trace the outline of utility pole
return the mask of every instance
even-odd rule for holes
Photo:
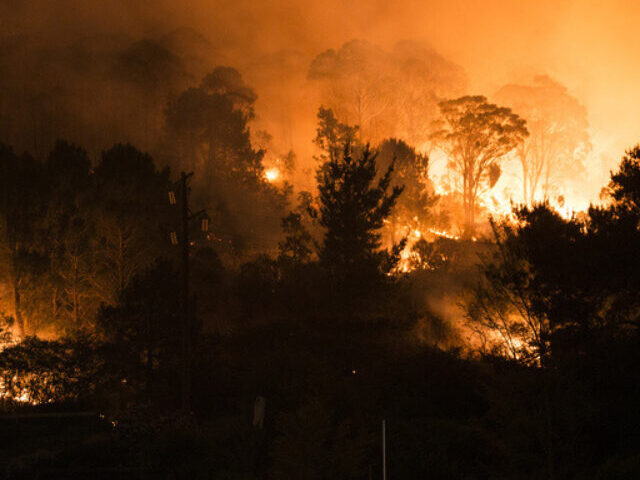
[[[188,180],[194,174],[182,172],[180,179],[175,185],[179,192],[180,237],[174,230],[170,234],[171,243],[175,245],[181,244],[181,284],[180,301],[182,313],[181,348],[181,410],[184,415],[188,415],[191,410],[191,355],[193,339],[193,326],[191,310],[189,279],[190,239],[189,234],[190,221],[199,217],[202,221],[201,225],[203,233],[208,230],[209,218],[204,209],[192,214],[188,204],[189,194]],[[169,200],[171,205],[177,205],[176,191],[169,191]]]
[[[189,308],[189,253],[190,247],[189,228],[188,185],[188,180],[194,173],[189,173],[181,172],[180,186],[181,200],[181,232],[182,254],[181,268],[182,278],[182,315],[183,313],[181,346],[182,360],[182,377],[181,400],[182,414],[188,415],[191,408],[190,404],[191,378],[191,322]]]

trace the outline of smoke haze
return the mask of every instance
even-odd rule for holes
[[[106,82],[123,81],[116,74],[117,69],[98,66],[88,73],[69,60],[68,52],[79,45],[89,46],[98,62],[109,63],[131,44],[147,39],[167,43],[167,36],[178,30],[183,36],[174,37],[171,50],[186,67],[170,82],[170,88],[158,92],[149,102],[138,101],[138,107],[152,110],[151,128],[158,128],[164,98],[200,81],[201,76],[218,63],[238,68],[258,94],[256,129],[268,130],[278,150],[294,149],[300,158],[309,156],[319,98],[307,82],[307,69],[316,55],[356,38],[389,50],[400,40],[413,40],[429,46],[441,55],[464,68],[469,80],[469,93],[490,96],[506,82],[526,82],[535,74],[547,74],[562,84],[587,107],[594,149],[586,169],[591,200],[624,150],[639,141],[640,101],[635,84],[640,72],[639,39],[635,32],[640,6],[634,1],[540,1],[474,0],[326,1],[188,1],[116,0],[105,2],[81,0],[35,1],[2,0],[0,14],[3,77],[27,90],[37,82],[39,95],[48,84],[52,90],[82,83],[85,92],[66,94],[80,104],[90,103],[96,90],[104,92]],[[121,98],[140,95],[128,87],[100,103],[99,113],[107,122],[83,119],[103,131],[119,121],[113,116]],[[133,140],[143,148],[153,148],[148,135],[114,130],[97,142],[101,148],[116,140]],[[65,135],[64,128],[50,136]],[[142,123],[136,115],[129,123]]]

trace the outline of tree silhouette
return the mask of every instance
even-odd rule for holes
[[[282,219],[282,228],[285,235],[285,239],[279,243],[279,260],[296,265],[303,264],[309,261],[313,252],[313,239],[310,233],[304,225],[302,215],[296,212],[292,212]]]
[[[349,144],[353,146],[357,142],[356,137],[359,126],[352,126],[338,121],[332,109],[321,106],[317,112],[318,125],[315,138],[313,143],[323,152],[316,159],[321,162],[329,160],[334,160],[340,157],[344,151],[345,145]]]
[[[627,440],[618,440],[618,426],[638,421],[633,405],[638,395],[628,386],[637,384],[638,347],[640,340],[639,302],[637,292],[640,285],[638,258],[635,252],[640,241],[640,218],[637,201],[640,197],[640,149],[635,147],[627,152],[605,191],[608,203],[591,207],[584,217],[564,219],[547,204],[517,208],[511,222],[503,221],[494,225],[496,245],[482,264],[482,278],[467,306],[468,317],[487,340],[500,338],[487,353],[517,360],[506,364],[533,364],[536,368],[517,367],[507,384],[516,385],[517,399],[496,402],[494,410],[503,421],[529,433],[523,438],[513,430],[509,436],[515,444],[530,445],[533,437],[538,443],[546,477],[564,476],[586,463],[601,464],[595,468],[603,478],[634,475],[637,471]],[[521,456],[521,446],[513,448],[512,453]],[[564,461],[584,454],[583,460]],[[501,388],[498,397],[507,398]]]
[[[282,216],[286,193],[266,181],[263,164],[264,151],[254,148],[251,142],[250,123],[254,117],[254,106],[257,96],[235,69],[227,67],[217,67],[204,77],[199,86],[187,89],[168,104],[165,113],[166,150],[162,154],[167,156],[167,161],[178,169],[194,171],[194,193],[207,208],[216,227],[215,234],[237,253],[245,246],[259,249],[271,243],[272,237]]]
[[[46,271],[47,262],[44,241],[44,227],[43,216],[47,191],[42,163],[27,154],[17,157],[9,147],[0,144],[0,230],[2,237],[0,254],[5,258],[2,263],[12,296],[13,312],[21,337],[28,333],[34,333],[33,329],[34,325],[28,325],[24,314],[29,302],[24,301],[24,294],[30,291],[41,274]]]
[[[377,143],[387,137],[400,136],[421,147],[426,142],[429,122],[437,116],[437,104],[439,100],[459,94],[466,80],[463,70],[431,49],[414,42],[400,41],[389,50],[363,40],[350,40],[337,49],[329,49],[316,56],[309,67],[308,78],[318,85],[323,104],[332,109],[340,120],[360,127],[358,132],[359,140]]]
[[[377,164],[383,170],[394,164],[394,183],[405,187],[402,194],[399,198],[390,220],[391,238],[395,239],[396,231],[399,226],[406,229],[421,230],[429,224],[431,219],[431,209],[435,204],[438,198],[435,193],[433,185],[429,177],[429,159],[427,155],[418,153],[415,149],[402,140],[392,138],[384,141],[378,146]]]
[[[590,206],[585,224],[585,245],[590,249],[584,253],[589,260],[586,264],[590,271],[597,271],[598,275],[583,276],[587,298],[600,299],[595,305],[599,310],[596,320],[604,316],[614,332],[619,329],[626,331],[640,328],[640,319],[636,313],[639,306],[638,298],[635,293],[640,286],[640,266],[635,253],[640,237],[640,146],[635,146],[625,153],[617,171],[612,172],[610,182],[605,191],[610,203],[603,206]],[[606,251],[606,255],[598,254]]]
[[[565,220],[545,204],[539,204],[530,209],[526,207],[515,211],[517,222],[514,226],[507,221],[492,222],[495,248],[481,263],[482,278],[477,284],[472,302],[467,305],[467,319],[471,321],[472,328],[480,337],[487,351],[526,363],[547,363],[551,355],[551,333],[568,319],[555,316],[550,306],[557,291],[553,289],[561,272],[571,269],[571,262],[578,258],[570,252],[580,235],[580,226],[577,222]],[[495,333],[500,341],[494,342],[490,337]]]
[[[640,149],[636,147],[626,153],[606,190],[612,202],[604,206],[591,206],[584,219],[564,219],[546,203],[514,209],[515,222],[505,220],[494,223],[495,248],[482,264],[483,277],[468,308],[469,319],[490,331],[498,332],[509,356],[526,360],[533,358],[543,363],[585,354],[596,344],[614,339],[623,332],[627,336],[640,326],[637,313],[640,304],[635,293],[640,286],[639,270],[634,251],[640,239],[640,211],[636,202],[640,199]]]
[[[530,136],[517,146],[516,152],[522,168],[523,184],[523,201],[530,206],[537,200],[537,192],[541,191],[543,200],[548,201],[552,193],[552,187],[562,180],[561,174],[577,174],[582,167],[582,161],[590,150],[587,115],[586,109],[572,96],[567,91],[565,87],[545,76],[536,76],[532,86],[510,84],[501,88],[495,95],[496,100],[510,107],[526,120]]]
[[[376,124],[384,120],[391,110],[393,102],[393,82],[390,77],[380,75],[380,71],[387,68],[388,54],[378,47],[363,41],[353,40],[346,43],[338,50],[327,50],[316,57],[311,64],[308,73],[309,78],[320,83],[323,93],[323,100],[346,122],[358,125],[366,139],[370,141],[376,128]]]
[[[398,260],[397,256],[401,248],[400,244],[394,246],[391,251],[380,250],[381,240],[380,230],[391,213],[403,189],[399,186],[391,187],[393,168],[393,164],[389,166],[384,174],[378,177],[376,154],[367,146],[358,158],[353,157],[349,144],[347,144],[341,158],[330,159],[319,168],[317,174],[319,197],[319,224],[326,229],[319,254],[321,263],[340,284],[361,290],[377,282],[394,267]]]
[[[245,85],[239,73],[234,69],[227,67],[216,67],[212,72],[205,76],[198,87],[189,88],[168,104],[166,111],[166,131],[171,144],[182,159],[182,166],[195,170],[199,176],[207,178],[212,174],[231,176],[238,174],[260,178],[262,174],[261,164],[262,152],[252,150],[250,140],[248,122],[254,118],[254,104],[257,98],[252,89]]]
[[[628,211],[640,214],[640,145],[637,145],[626,152],[619,166],[619,170],[611,175],[611,181],[608,187],[608,192],[615,201],[617,207],[622,207]]]
[[[465,220],[464,230],[467,235],[471,235],[474,229],[477,199],[485,187],[493,187],[501,174],[500,163],[504,156],[516,148],[528,134],[524,120],[510,110],[490,103],[482,96],[466,96],[439,103],[442,118],[438,125],[439,129],[431,136],[448,155],[448,167],[456,173],[461,180]]]
[[[170,186],[168,168],[158,172],[151,157],[129,145],[116,145],[103,153],[101,161],[94,170],[93,178],[95,183],[91,198],[92,217],[95,224],[95,233],[92,237],[92,247],[94,258],[94,271],[91,276],[91,281],[103,302],[114,304],[134,276],[140,273],[162,254],[164,248],[168,247],[167,225],[171,220],[167,196]]]
[[[45,171],[51,186],[51,193],[47,207],[46,221],[50,245],[51,272],[53,283],[52,304],[54,308],[53,317],[61,316],[64,326],[79,329],[82,323],[93,317],[97,308],[97,298],[89,280],[91,275],[93,261],[90,245],[93,233],[93,223],[90,217],[89,198],[91,185],[90,170],[90,162],[85,151],[81,148],[63,141],[58,141],[45,162]]]

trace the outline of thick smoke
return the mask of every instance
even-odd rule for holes
[[[635,85],[640,63],[636,54],[639,41],[633,23],[640,7],[625,1],[600,2],[542,1],[511,2],[506,0],[466,1],[323,1],[185,1],[117,0],[106,2],[91,0],[3,0],[0,4],[0,137],[20,150],[43,156],[57,136],[85,145],[93,155],[117,141],[128,141],[153,152],[161,132],[166,101],[187,87],[197,85],[204,74],[220,63],[237,68],[258,94],[254,131],[265,130],[271,135],[270,148],[280,156],[293,149],[302,164],[311,158],[316,108],[323,99],[317,87],[308,81],[309,66],[321,52],[339,49],[355,37],[390,53],[399,41],[408,40],[426,46],[466,71],[470,92],[490,96],[506,83],[526,83],[537,74],[546,74],[563,85],[587,108],[594,150],[587,164],[588,200],[593,200],[622,151],[637,141],[639,118]]]

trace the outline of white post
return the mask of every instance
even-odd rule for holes
[[[386,480],[386,421],[382,419],[382,476],[383,480]]]

